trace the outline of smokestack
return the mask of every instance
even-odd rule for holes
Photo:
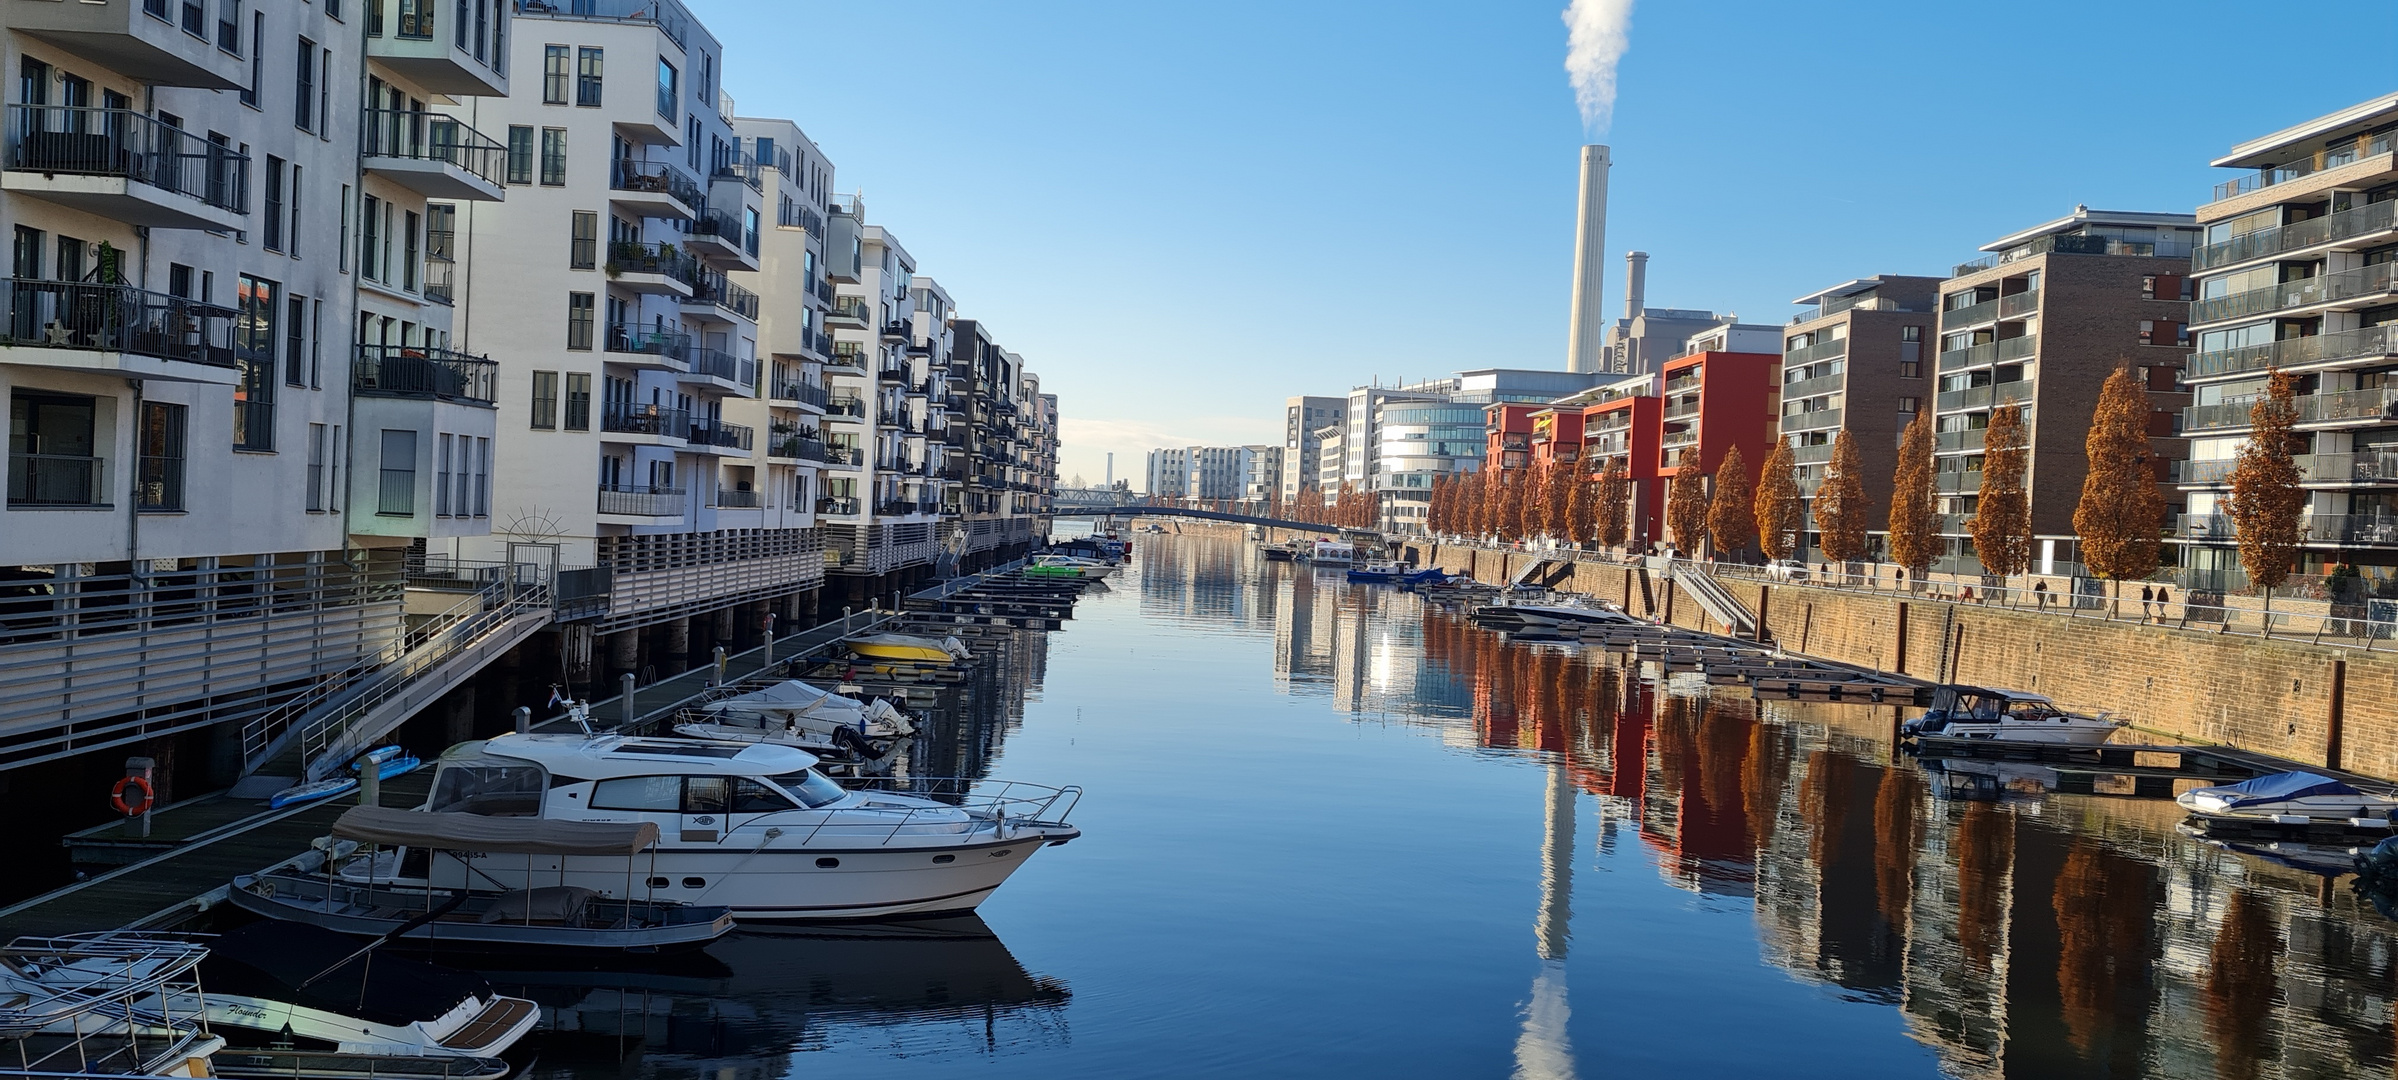
[[[1631,251],[1626,254],[1626,286],[1624,319],[1629,320],[1641,315],[1645,306],[1645,267],[1650,255],[1640,251]]]
[[[1567,371],[1596,372],[1603,370],[1606,323],[1604,316],[1603,274],[1608,172],[1611,164],[1609,147],[1593,143],[1582,150]]]

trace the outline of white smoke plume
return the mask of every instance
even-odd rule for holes
[[[1629,27],[1634,0],[1572,0],[1561,17],[1569,28],[1569,49],[1565,63],[1586,128],[1593,134],[1604,133],[1610,124],[1617,91],[1617,66],[1629,43]]]

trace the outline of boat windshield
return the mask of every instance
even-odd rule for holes
[[[772,777],[772,781],[789,793],[804,806],[811,809],[824,807],[845,798],[849,793],[836,782],[812,770]]]

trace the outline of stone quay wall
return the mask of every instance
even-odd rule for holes
[[[1998,686],[2044,693],[2077,712],[2109,710],[2159,739],[2225,744],[2383,778],[2398,779],[2398,646],[2386,652],[2155,625],[1871,592],[1720,577],[1718,581],[1754,614],[1768,637],[1787,651],[1921,678]],[[1715,635],[1726,630],[1664,577],[1616,562],[1578,561],[1553,586],[1621,603],[1627,612]],[[1535,555],[1466,547],[1415,545],[1420,564],[1467,571],[1478,581],[1502,584]]]

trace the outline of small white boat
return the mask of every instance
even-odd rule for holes
[[[2177,804],[2203,818],[2256,821],[2301,825],[2316,821],[2345,822],[2371,828],[2389,828],[2391,811],[2398,810],[2398,797],[2364,792],[2340,780],[2308,772],[2295,771],[2254,778],[2241,783],[2192,789],[2176,797]]]
[[[878,741],[914,736],[918,726],[908,717],[885,700],[858,701],[798,680],[788,680],[757,690],[704,702],[691,711],[685,725],[727,731],[735,741],[755,741],[760,733],[802,732],[829,737],[842,728]]]
[[[1049,553],[1032,556],[1031,565],[1038,567],[1069,567],[1080,569],[1085,580],[1103,580],[1117,569],[1117,565],[1098,559],[1065,554]]]
[[[1475,608],[1471,616],[1477,624],[1488,629],[1510,630],[1549,629],[1570,625],[1599,624],[1632,624],[1638,621],[1611,603],[1587,597],[1571,596],[1567,597],[1545,597],[1534,600],[1505,599]]]
[[[176,1006],[198,987],[196,969],[207,953],[198,943],[179,940],[96,943],[83,936],[64,938],[19,938],[0,950],[0,1054],[6,1054],[9,1074],[18,1077],[62,1076],[147,1078],[170,1077],[197,1080],[219,1075],[214,1056],[224,1051],[226,1039],[210,1032],[197,1012]],[[96,979],[50,978],[51,972],[115,964],[134,969],[123,977],[111,970]]]
[[[1935,689],[1930,709],[1924,715],[1902,723],[1901,738],[1929,737],[2051,744],[2094,745],[2105,743],[2126,724],[2103,715],[2093,716],[2062,711],[2048,696],[2023,691],[1950,684]]]

